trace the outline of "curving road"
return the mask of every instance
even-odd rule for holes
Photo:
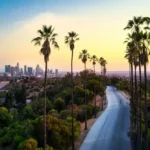
[[[129,115],[130,117],[129,108],[129,101],[125,99],[125,98],[121,93],[117,91],[115,87],[109,86],[108,86],[106,90],[106,95],[108,103],[107,107],[106,109],[93,125],[84,141],[81,146],[79,150],[130,150],[130,139],[127,135],[127,134],[129,130],[130,124]]]

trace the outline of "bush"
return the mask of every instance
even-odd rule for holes
[[[58,117],[60,116],[57,110],[53,109],[52,109],[47,113],[49,114],[54,117],[60,118]]]
[[[16,150],[17,150],[18,146],[21,142],[25,140],[25,138],[21,136],[17,135],[14,137],[13,144],[13,149]]]
[[[66,119],[67,117],[71,117],[72,116],[72,112],[71,108],[69,108],[60,112],[60,118],[62,119]],[[74,109],[74,118],[77,118],[77,109]]]
[[[82,122],[85,121],[85,108],[87,112],[87,119],[89,119],[94,115],[95,107],[93,105],[87,104],[89,105],[84,105],[80,106],[78,110],[77,111],[77,119],[76,117],[77,120]],[[99,110],[99,107],[96,107],[96,114]]]
[[[40,116],[38,115],[43,115],[44,109],[44,98],[41,99],[32,101],[31,103],[31,107],[33,111],[35,114],[35,115]],[[47,102],[46,109],[47,112],[53,108],[53,106],[50,100],[46,99],[46,104]]]
[[[30,138],[30,139],[24,141],[19,144],[18,149],[19,150],[36,150],[37,146],[37,141],[34,139]]]
[[[13,120],[13,121],[17,121],[18,117],[18,110],[16,108],[12,108],[10,111],[11,116]]]
[[[75,118],[79,121],[83,122],[85,119],[85,109],[79,109],[77,112],[77,118]]]
[[[26,119],[33,119],[34,117],[33,109],[31,108],[32,107],[28,105],[24,107],[23,110],[23,118]]]
[[[10,124],[11,120],[11,116],[8,111],[7,108],[3,107],[0,107],[0,128],[6,127]]]
[[[56,110],[57,108],[58,112],[59,112],[65,108],[65,103],[63,99],[59,97],[60,98],[55,99],[54,102],[54,106]]]
[[[7,134],[4,135],[4,136],[0,138],[0,145],[5,146],[7,146],[11,144],[12,140],[12,138]]]
[[[48,146],[47,144],[46,149],[47,150],[53,150],[53,148]],[[43,150],[43,148],[36,148],[36,150]]]
[[[66,120],[62,120],[55,117],[50,116],[52,115],[47,115],[47,144],[51,145],[54,149],[63,150],[67,150],[70,145],[71,141],[71,135],[72,119],[71,117],[67,117]],[[39,146],[42,146],[43,144],[43,116],[41,116],[37,118],[34,123],[34,130],[33,135],[36,139],[38,142]],[[74,130],[76,134],[75,139],[77,139],[80,133],[80,123],[75,120],[77,119],[74,119]]]

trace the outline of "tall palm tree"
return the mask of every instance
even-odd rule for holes
[[[103,75],[103,84],[105,84],[105,77],[104,77],[106,73],[106,67],[107,61],[102,57],[100,57],[98,61],[101,67],[101,75]],[[102,100],[102,111],[103,109],[103,98]]]
[[[65,44],[69,45],[71,52],[71,75],[72,89],[72,150],[74,150],[74,119],[73,121],[74,113],[73,109],[74,105],[74,95],[73,90],[74,90],[73,75],[73,59],[75,44],[75,42],[79,40],[78,36],[80,36],[78,34],[73,31],[70,32],[69,31],[67,36],[65,36]]]
[[[102,66],[103,68],[103,62],[104,58],[102,57],[100,57],[98,61],[101,67],[101,76],[102,74],[103,70]]]
[[[135,82],[134,81],[135,87],[135,93],[134,98],[136,102],[134,104],[135,107],[134,108],[135,124],[136,133],[137,135],[135,139],[135,147],[136,149],[141,147],[141,140],[142,142],[141,133],[141,123],[142,123],[140,119],[141,113],[141,68],[140,51],[140,42],[139,33],[133,32],[132,34],[128,34],[128,40],[132,41],[130,43],[130,49],[131,47],[133,51],[134,49],[134,54],[132,54],[133,56],[133,61],[135,72],[135,78],[134,76]],[[137,78],[136,71],[138,65],[139,67],[139,77],[140,81],[139,86],[140,84],[139,93],[138,91],[137,82]]]
[[[143,17],[139,16],[141,17],[134,17],[133,20],[129,20],[128,24],[127,25],[124,29],[128,29],[135,33],[136,35],[141,33],[141,31],[145,30],[150,29],[148,26],[150,22],[150,18],[148,17]],[[144,110],[145,126],[145,137],[146,145],[145,143],[146,150],[150,149],[149,148],[148,143],[148,125],[147,110],[147,76],[146,61],[146,49],[144,45],[144,43],[142,44],[143,46],[142,51],[143,53],[145,62],[144,63],[144,80],[145,85],[144,96],[145,97],[144,104],[145,102]],[[136,44],[138,48],[138,52],[140,50],[141,52],[141,47],[139,50],[140,44],[141,46],[141,41],[145,41],[140,38],[141,39],[136,40]],[[145,23],[146,23],[146,27],[142,25]],[[140,51],[139,53],[139,60],[140,58]],[[140,148],[141,146],[141,141],[140,143]],[[137,142],[138,144],[138,139]],[[139,71],[141,71],[140,69]],[[141,102],[140,103],[141,105]]]
[[[95,55],[94,55],[90,57],[90,61],[92,61],[93,66],[93,70],[95,74],[95,67],[96,63],[98,60],[97,56]]]
[[[47,67],[49,59],[49,57],[51,53],[51,48],[50,44],[54,46],[54,48],[59,48],[59,46],[57,42],[56,43],[56,38],[57,34],[55,33],[54,32],[54,28],[51,26],[49,26],[43,25],[42,29],[37,31],[37,32],[39,35],[39,36],[33,39],[32,42],[34,42],[36,46],[37,45],[41,46],[42,43],[42,46],[40,50],[40,52],[44,57],[45,66],[45,70],[44,87],[44,150],[46,150],[46,142],[47,144],[46,139],[47,139],[46,132],[46,91],[47,75]]]
[[[105,77],[106,71],[106,66],[107,62],[104,58],[102,62],[103,70],[103,74]]]
[[[146,71],[147,73],[146,65],[148,62],[148,52],[149,54],[148,49],[149,51],[148,46],[146,46],[149,42],[149,38],[147,32],[143,33],[143,31],[142,31],[138,33],[136,33],[136,39],[138,43],[139,55],[139,77],[140,81],[139,86],[139,91],[140,95],[139,100],[139,111],[140,109],[139,118],[139,140],[137,142],[139,143],[139,147],[142,147],[142,100],[141,83],[142,78],[141,71],[141,66],[144,66],[144,71],[145,87],[145,91],[147,91],[147,78]],[[146,127],[148,123],[146,123],[147,117],[147,95],[146,93],[148,92],[145,92],[144,94],[145,99],[144,103],[145,103],[144,111],[145,125],[145,129],[149,127]]]
[[[86,82],[87,78],[86,69],[86,63],[88,58],[89,60],[90,56],[86,49],[83,49],[85,50],[81,50],[83,51],[79,53],[79,59],[81,59],[84,64],[84,70],[85,74],[84,83],[84,93],[85,91],[84,95],[85,103],[85,107],[87,105],[86,94]],[[85,130],[87,130],[87,108],[85,108]]]
[[[96,63],[98,60],[97,56],[95,55],[94,55],[90,57],[90,61],[92,61],[94,73],[95,75],[95,67]],[[95,115],[95,119],[96,117],[96,92],[94,92],[95,96],[94,94],[95,98],[95,109],[94,111]],[[95,87],[96,88],[94,85],[94,91],[96,91]]]

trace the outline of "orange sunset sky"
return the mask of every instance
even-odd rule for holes
[[[68,47],[64,43],[64,37],[68,32],[73,30],[79,34],[80,39],[75,45],[74,66],[74,70],[78,71],[83,69],[83,65],[79,59],[78,61],[78,56],[82,49],[87,49],[92,56],[94,54],[98,57],[103,57],[108,61],[107,70],[110,71],[119,71],[128,70],[128,65],[127,60],[124,59],[125,51],[126,46],[123,43],[125,39],[128,32],[123,30],[127,23],[129,19],[131,19],[135,16],[150,16],[150,0],[83,0],[82,2],[78,0],[74,0],[70,2],[69,0],[61,0],[51,1],[45,0],[44,2],[41,0],[29,0],[25,1],[21,0],[13,0],[13,2],[10,0],[6,0],[6,2],[0,0],[0,69],[4,70],[4,64],[16,65],[18,61],[21,67],[25,65],[30,66],[35,68],[38,63],[44,70],[44,65],[43,56],[39,54],[40,47],[36,46],[36,48],[31,41],[32,39],[37,36],[37,30],[41,28],[43,24],[44,25],[51,25],[55,28],[55,32],[58,33],[57,41],[58,41],[60,47],[59,51],[52,48],[52,51],[48,65],[51,70],[56,68],[62,71],[70,71],[70,63],[71,53]],[[92,68],[92,62],[87,62],[87,68]],[[98,63],[96,66],[97,71],[100,70],[100,66]]]

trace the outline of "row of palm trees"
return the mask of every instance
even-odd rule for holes
[[[131,113],[132,117],[131,122],[131,127],[135,130],[134,139],[134,147],[136,150],[140,150],[143,148],[146,150],[150,149],[149,148],[148,137],[148,122],[147,101],[147,68],[149,52],[150,33],[149,30],[150,30],[149,26],[150,22],[150,18],[148,17],[143,17],[139,16],[141,17],[133,17],[133,19],[128,21],[128,22],[127,26],[123,29],[130,31],[125,41],[126,45],[126,53],[125,58],[127,58],[129,63],[130,78],[131,100]],[[143,112],[142,105],[142,92],[141,88],[142,78],[142,74],[141,70],[143,66],[144,72],[144,78],[143,76],[144,84],[144,110]],[[138,66],[139,76],[139,83],[137,80],[137,68]],[[142,133],[142,123],[144,119],[144,133]]]
[[[44,150],[46,150],[46,142],[47,144],[46,138],[47,140],[46,133],[46,93],[47,75],[47,67],[49,59],[49,57],[51,53],[51,46],[53,46],[55,48],[59,49],[59,46],[56,40],[56,38],[58,34],[53,32],[55,29],[51,26],[49,26],[43,25],[42,30],[38,30],[37,33],[40,35],[32,40],[32,43],[33,41],[35,45],[37,45],[41,46],[40,53],[44,56],[45,68],[44,88],[44,116],[43,114],[44,120]],[[69,45],[71,52],[71,73],[72,91],[72,130],[72,150],[74,150],[74,121],[73,119],[74,113],[73,109],[74,105],[74,97],[73,92],[74,88],[73,75],[73,63],[75,44],[79,39],[79,35],[76,33],[72,31],[73,32],[68,32],[68,34],[69,35],[65,36],[65,44]],[[79,54],[79,59],[82,59],[83,64],[84,62],[84,68],[86,72],[86,63],[89,57],[93,64],[94,74],[95,72],[95,66],[97,61],[100,63],[101,67],[101,74],[105,75],[106,71],[106,65],[107,63],[105,59],[101,57],[99,60],[98,60],[96,56],[94,54],[91,58],[90,56],[87,51],[88,50],[83,50],[82,53]],[[87,112],[85,112],[85,121],[85,129],[87,129]],[[86,77],[84,83],[84,87],[86,90]],[[85,105],[86,103],[86,91],[85,93]]]
[[[84,88],[85,94],[84,98],[85,102],[85,106],[87,104],[86,95],[86,86],[87,76],[86,71],[87,67],[86,69],[86,65],[88,58],[91,62],[92,61],[94,73],[95,73],[95,68],[96,62],[100,62],[99,63],[101,67],[101,75],[104,75],[105,77],[106,71],[106,67],[107,61],[102,57],[101,56],[99,60],[96,55],[94,55],[90,56],[90,55],[85,48],[84,50],[83,48],[82,52],[79,53],[79,60],[80,58],[84,65],[85,78],[84,79]],[[85,130],[87,130],[87,112],[85,107]],[[96,94],[95,96],[95,119],[96,117]]]

